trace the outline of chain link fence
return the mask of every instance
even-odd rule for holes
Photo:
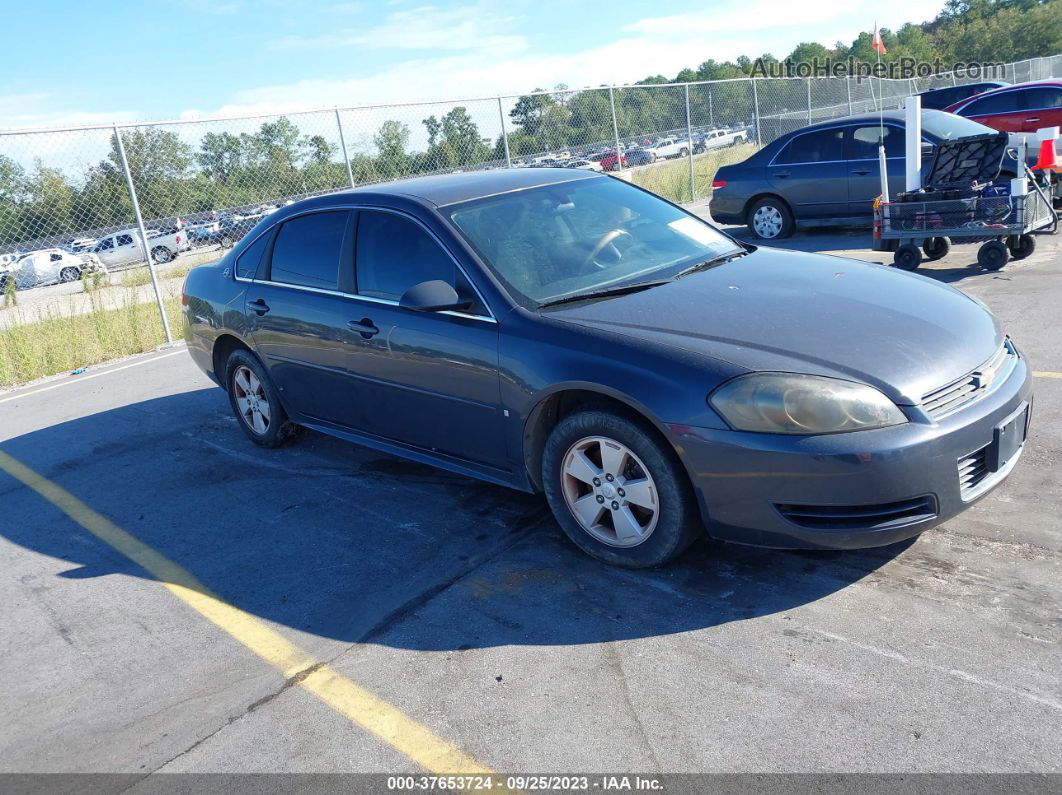
[[[616,172],[673,200],[686,202],[708,196],[714,172],[721,164],[740,160],[777,137],[817,121],[883,108],[897,108],[910,93],[975,80],[950,74],[907,80],[839,78],[766,78],[557,91],[457,101],[333,109],[277,115],[60,129],[0,132],[0,278],[15,279],[13,265],[24,253],[58,249],[60,256],[96,257],[111,271],[145,264],[145,248],[155,262],[206,260],[218,256],[218,247],[230,245],[261,216],[300,198],[408,176],[535,165],[561,165]],[[1016,82],[1062,75],[1061,55],[1007,64],[1005,79]],[[35,286],[30,281],[63,280],[54,273],[20,275],[19,287]],[[147,239],[145,247],[135,209],[134,193]]]

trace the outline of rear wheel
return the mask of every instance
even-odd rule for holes
[[[951,244],[950,238],[946,237],[934,237],[924,241],[923,246],[923,251],[927,260],[933,261],[938,260],[946,256],[950,252]]]
[[[1012,259],[1019,260],[1026,258],[1034,252],[1036,247],[1036,240],[1034,236],[1030,234],[1021,234],[1023,235],[1008,237],[1007,244]]]
[[[766,197],[756,202],[750,210],[748,216],[748,227],[758,238],[766,240],[779,239],[789,237],[793,231],[793,220],[791,212],[785,202],[775,197]]]
[[[704,531],[691,486],[675,455],[637,422],[609,411],[586,409],[565,417],[551,432],[544,449],[542,473],[545,493],[555,517],[568,537],[586,553],[606,563],[633,568],[661,565],[677,557]]]
[[[79,269],[72,267],[66,267],[61,270],[59,277],[60,282],[67,283],[75,281],[80,277],[80,273]]]
[[[898,247],[894,254],[894,263],[898,268],[908,271],[912,271],[918,268],[921,263],[922,258],[920,249],[912,243],[907,243]]]
[[[288,418],[277,396],[277,392],[264,368],[256,357],[245,349],[236,349],[228,358],[226,368],[226,384],[232,408],[244,432],[254,443],[264,447],[278,447],[288,440],[295,432],[297,428]]]
[[[159,263],[167,263],[173,259],[173,253],[165,247],[159,246],[152,250],[152,257],[154,262]]]
[[[1010,252],[1006,244],[998,240],[994,240],[985,243],[980,247],[977,257],[978,264],[984,269],[992,271],[998,271],[1010,260]]]

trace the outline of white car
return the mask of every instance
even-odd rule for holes
[[[75,253],[59,248],[48,248],[24,254],[15,261],[4,264],[0,262],[0,286],[5,288],[9,280],[13,279],[17,289],[24,289],[63,282],[71,282],[81,278],[82,273],[96,273],[107,274],[107,269],[96,255],[89,253]]]
[[[705,133],[700,142],[700,147],[701,151],[727,147],[747,142],[748,138],[748,133],[745,129],[735,130],[715,129]]]
[[[668,138],[664,138],[641,148],[649,153],[653,160],[664,159],[676,157],[686,157],[689,153],[689,144],[685,139],[679,140]]]
[[[566,167],[599,172],[603,170],[599,162],[582,159],[575,159],[566,163]]]

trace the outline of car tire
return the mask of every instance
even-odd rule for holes
[[[547,501],[565,534],[588,555],[608,564],[631,568],[658,566],[673,560],[704,532],[693,490],[677,456],[640,422],[607,410],[583,409],[564,418],[550,433],[543,451],[542,480]]]
[[[234,241],[227,235],[225,235],[220,238],[219,243],[220,247],[228,249],[233,247]]]
[[[1030,234],[1021,234],[1023,235],[1008,237],[1007,244],[1011,258],[1015,260],[1020,260],[1025,258],[1032,254],[1036,248],[1036,238]]]
[[[990,271],[997,271],[1004,267],[1010,258],[1010,251],[1006,244],[999,240],[993,240],[985,243],[978,249],[977,260],[978,264],[983,268]]]
[[[79,269],[72,267],[65,267],[60,271],[59,280],[62,283],[67,283],[75,281],[80,278],[80,273]]]
[[[894,265],[899,268],[906,271],[913,271],[917,269],[921,263],[922,259],[922,253],[918,246],[911,243],[906,243],[898,247],[894,254]]]
[[[241,428],[251,441],[263,447],[272,448],[281,446],[297,432],[298,427],[289,420],[279,400],[277,391],[258,358],[245,349],[237,349],[231,353],[226,363],[224,383],[230,399],[230,404]]]
[[[925,257],[929,261],[935,261],[947,256],[951,248],[951,242],[949,237],[934,237],[924,241],[922,247]]]
[[[173,254],[167,247],[159,246],[151,251],[153,261],[159,264],[169,263],[173,258]]]
[[[786,238],[793,233],[794,223],[791,211],[788,206],[783,200],[773,197],[766,197],[757,201],[749,210],[747,224],[751,232],[758,238],[764,240],[772,240]]]
[[[680,149],[679,153],[679,157],[681,158],[685,158],[689,156],[689,149],[685,147],[684,147]]]

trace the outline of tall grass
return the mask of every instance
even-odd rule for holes
[[[691,201],[689,161],[686,157],[638,169],[632,173],[632,182],[672,201],[682,203]],[[711,192],[711,183],[719,167],[725,165],[742,161],[755,152],[755,146],[751,144],[743,144],[732,147],[711,151],[694,157],[695,198],[709,196]]]
[[[115,358],[151,350],[166,340],[156,302],[138,302],[135,287],[107,306],[96,291],[91,294],[89,311],[82,314],[64,315],[53,306],[43,309],[18,309],[16,320],[5,328],[0,328],[0,387],[7,387],[45,376],[95,364]],[[180,303],[177,294],[164,298],[164,305],[172,329],[180,329]]]

